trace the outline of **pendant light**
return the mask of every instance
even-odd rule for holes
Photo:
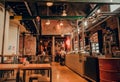
[[[46,3],[47,7],[47,16],[49,16],[49,7],[53,5],[53,3],[52,2],[48,2]],[[46,25],[50,25],[50,21],[49,18],[46,22]]]
[[[67,10],[63,10],[62,16],[67,16],[66,11]]]
[[[63,22],[64,21],[60,20],[60,26],[63,26]]]
[[[53,2],[47,2],[46,5],[50,7],[51,6],[53,5]]]
[[[48,19],[45,24],[48,25],[50,25],[50,20]]]
[[[66,9],[65,5],[66,6],[64,3],[63,6],[62,16],[67,16]]]

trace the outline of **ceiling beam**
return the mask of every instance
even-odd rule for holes
[[[97,26],[99,25],[110,18],[112,16],[108,16],[99,22],[95,24],[90,26],[90,27],[85,30],[88,31],[89,31],[93,29]]]
[[[34,2],[38,1],[36,2],[41,1],[46,2],[46,1],[59,2],[75,2],[88,3],[103,3],[116,4],[120,4],[120,0],[7,0],[5,1],[18,2],[25,1],[30,2]],[[3,1],[5,0],[1,0]]]
[[[90,16],[98,10],[102,4],[97,4],[90,12],[85,18],[89,17]]]
[[[25,0],[24,3],[30,15],[31,17],[32,15],[32,13],[29,7],[27,2]],[[38,30],[37,23],[36,25],[35,20],[32,20],[35,26],[36,30]]]
[[[54,20],[52,19],[57,20],[62,19],[75,20],[84,18],[84,16],[40,16],[41,19],[45,19]],[[14,19],[23,20],[29,20],[36,19],[37,16],[10,16],[10,19]]]

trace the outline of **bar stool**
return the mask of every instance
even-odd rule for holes
[[[31,74],[29,77],[29,82],[32,82],[34,80],[38,80],[38,82],[50,82],[49,71],[49,69],[46,77],[46,75],[41,75],[43,74],[39,73],[38,69],[37,72],[39,74]],[[45,59],[47,59],[43,62],[42,63],[45,63],[43,64],[48,63],[51,65],[51,57],[50,56],[46,56]],[[38,58],[37,63],[41,63],[40,61],[41,61],[38,55]],[[43,71],[41,70],[40,70],[41,72]],[[45,71],[45,70],[44,69],[44,71]]]
[[[43,76],[39,74],[32,74],[29,78],[29,82],[32,82],[34,80],[38,80],[38,82],[50,82],[50,78],[46,76]]]

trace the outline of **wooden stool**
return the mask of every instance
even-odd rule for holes
[[[38,78],[38,82],[50,82],[50,78],[46,76],[43,76]]]
[[[30,82],[32,82],[34,80],[38,80],[38,82],[50,82],[50,78],[45,76],[43,76],[39,74],[32,74],[31,76],[30,74],[29,81]]]

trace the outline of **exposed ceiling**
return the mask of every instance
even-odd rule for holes
[[[91,0],[66,0],[62,1],[64,0],[59,0],[53,1],[53,5],[49,7],[46,4],[48,0],[32,0],[34,1],[28,0],[6,0],[6,6],[8,9],[12,9],[13,14],[16,15],[20,15],[24,17],[23,20],[20,21],[22,25],[23,23],[24,25],[28,31],[29,31],[34,34],[37,34],[38,32],[38,23],[37,23],[35,18],[36,16],[40,16],[42,18],[43,16],[43,19],[50,18],[52,19],[56,17],[57,18],[59,17],[60,19],[59,20],[63,19],[67,19],[65,20],[68,21],[71,26],[75,27],[76,23],[75,20],[76,22],[77,17],[82,16],[87,18],[91,16],[92,16],[92,14],[96,12],[96,9],[100,8],[101,4],[97,4],[100,3],[120,3],[119,0],[114,0],[116,1],[111,2],[108,0],[93,0],[95,1]],[[63,12],[63,10],[65,10],[67,14],[67,16],[69,19],[64,18],[64,17],[62,18],[61,16]],[[97,18],[98,20],[99,21],[100,21],[107,17],[109,15],[105,15],[105,13],[103,17],[103,14],[101,17]],[[70,20],[74,18],[73,17],[75,18],[76,16],[76,19],[72,20]],[[40,26],[42,26],[41,23]]]
[[[54,2],[52,6],[48,7],[46,4],[46,2],[37,1],[35,2],[29,2],[23,1],[19,2],[10,0],[8,1],[6,1],[6,3],[7,7],[12,9],[15,16],[16,15],[20,15],[24,17],[28,17],[28,18],[21,20],[20,22],[25,25],[26,29],[33,33],[37,33],[37,24],[35,19],[36,18],[32,19],[30,17],[41,16],[61,16],[63,12],[63,10],[65,10],[67,14],[67,16],[84,16],[84,17],[90,13],[91,8],[89,4],[87,3],[77,3],[73,2],[75,3],[63,2]],[[48,10],[49,7],[49,12]],[[71,22],[70,20],[68,21]],[[72,21],[74,21],[73,19]],[[71,24],[73,23],[69,23]],[[32,20],[29,20],[30,19]]]

